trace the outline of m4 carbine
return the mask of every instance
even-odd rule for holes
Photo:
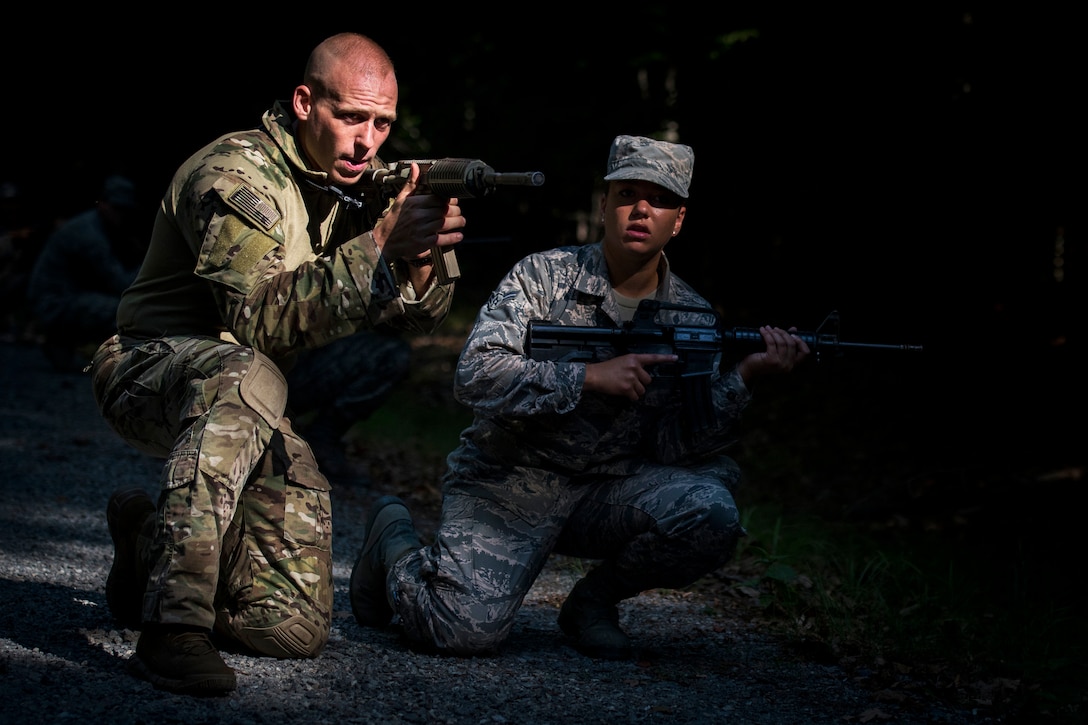
[[[367,169],[359,183],[364,193],[369,189],[375,190],[387,201],[395,197],[409,180],[413,163],[419,165],[420,173],[417,182],[420,193],[430,193],[448,198],[482,198],[490,195],[500,186],[541,186],[544,182],[544,175],[540,171],[507,173],[497,172],[481,160],[464,158],[444,158],[440,159],[416,159],[393,162],[385,169]],[[453,247],[432,249],[438,283],[445,285],[460,278],[460,270]]]
[[[709,308],[675,304],[654,300],[642,300],[632,320],[619,327],[602,327],[561,325],[546,321],[532,320],[528,324],[526,348],[531,359],[542,361],[573,362],[597,362],[630,353],[677,354],[678,361],[655,366],[650,372],[655,378],[674,379],[679,385],[685,406],[690,412],[693,424],[700,429],[709,427],[713,414],[710,391],[710,380],[723,352],[730,349],[746,354],[764,349],[764,343],[758,328],[723,328],[716,312]],[[807,343],[818,362],[827,353],[838,355],[848,348],[911,351],[922,351],[922,345],[850,342],[839,340],[839,314],[833,310],[815,332],[798,331],[793,334]],[[664,323],[658,321],[658,313],[665,310],[712,316],[717,324],[707,326]]]

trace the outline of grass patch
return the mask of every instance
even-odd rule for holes
[[[368,419],[356,425],[352,431],[352,436],[365,442],[366,447],[379,447],[383,444],[400,446],[409,444],[423,455],[447,455],[457,446],[461,431],[472,421],[472,415],[466,408],[456,409],[434,402],[421,402],[417,392],[406,390],[398,390],[393,392],[388,402]]]
[[[938,697],[986,703],[1000,710],[1043,713],[1071,723],[1083,712],[1088,658],[1088,627],[1060,588],[1025,591],[1017,584],[1016,561],[997,566],[973,547],[957,546],[940,532],[873,528],[824,519],[762,503],[742,512],[749,535],[739,546],[735,566],[742,574],[739,586],[759,593],[758,604],[768,623],[809,655],[845,664],[855,663],[892,687],[905,678],[922,678]]]

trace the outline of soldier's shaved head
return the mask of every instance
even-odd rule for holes
[[[383,48],[370,38],[361,34],[347,32],[331,36],[315,47],[308,60],[304,73],[303,82],[317,95],[335,95],[337,87],[336,76],[343,72],[353,75],[376,76],[379,80],[394,73],[393,63]]]

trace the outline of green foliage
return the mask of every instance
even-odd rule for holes
[[[377,411],[369,418],[354,427],[352,434],[366,441],[369,447],[379,447],[384,443],[400,446],[409,441],[419,453],[431,455],[444,455],[456,447],[460,433],[471,421],[471,415],[465,410],[460,411],[435,405],[420,405],[415,395],[396,390],[391,396],[387,404]]]
[[[1043,697],[1066,702],[1079,698],[1069,684],[1084,679],[1088,630],[1084,618],[1052,592],[1037,591],[1010,601],[994,590],[993,568],[976,553],[950,545],[940,532],[871,529],[784,510],[780,505],[751,506],[743,516],[749,536],[743,540],[736,556],[748,576],[741,585],[759,591],[759,606],[776,627],[800,644],[820,643],[837,661],[886,662],[908,669],[923,665],[949,672],[948,677],[981,680],[1001,676],[1034,683]]]

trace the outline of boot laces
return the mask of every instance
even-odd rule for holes
[[[183,632],[172,637],[172,644],[175,649],[184,655],[200,656],[216,650],[208,637],[202,633],[196,632]]]

